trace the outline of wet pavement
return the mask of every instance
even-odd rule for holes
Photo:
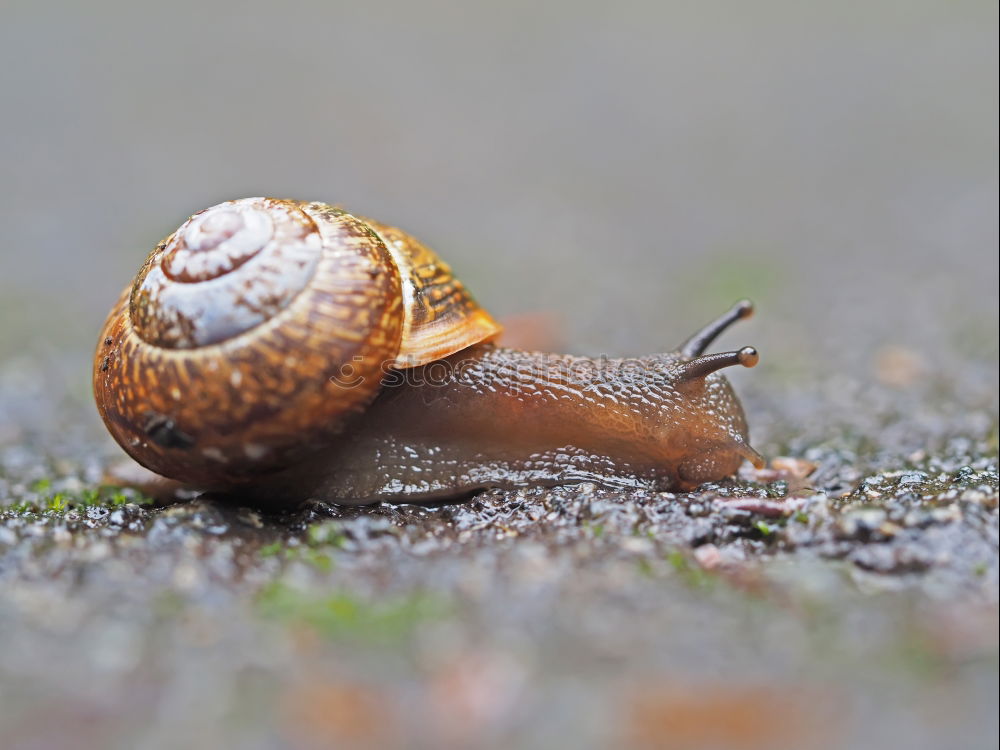
[[[866,384],[850,396],[858,411],[845,414],[835,400],[789,390],[767,397],[764,383],[743,391],[756,409],[775,409],[754,441],[772,457],[772,467],[683,494],[610,492],[590,485],[482,494],[462,505],[340,508],[319,503],[271,514],[203,498],[157,507],[133,492],[99,486],[100,469],[115,452],[89,414],[86,400],[67,397],[44,408],[31,397],[60,377],[57,362],[37,371],[5,369],[0,410],[6,418],[34,409],[36,424],[5,435],[0,451],[0,633],[1,715],[9,747],[237,745],[256,748],[325,746],[333,736],[347,746],[388,745],[430,747],[660,746],[668,734],[681,747],[986,747],[997,732],[998,476],[988,368],[970,369],[961,394],[903,395],[892,386]],[[789,429],[805,418],[812,428]]]

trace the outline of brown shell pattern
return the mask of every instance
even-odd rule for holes
[[[198,214],[151,253],[134,285],[123,293],[108,319],[95,356],[94,391],[100,413],[115,438],[133,458],[159,474],[207,486],[232,483],[296,460],[343,428],[344,414],[363,409],[378,391],[384,363],[395,359],[403,326],[401,279],[383,242],[363,221],[328,205],[258,198],[230,202]],[[166,312],[149,306],[166,302]],[[219,249],[218,257],[200,257]],[[238,314],[224,308],[234,303]],[[208,309],[208,318],[195,317]]]
[[[435,252],[402,230],[365,218],[366,222],[378,233],[393,256],[400,271],[405,314],[400,348],[394,364],[398,368],[416,367],[445,357],[478,343],[496,338],[503,329],[472,297],[460,280],[454,276],[449,265],[440,259]]]
[[[294,202],[269,199],[246,199],[229,202],[197,213],[152,252],[135,281],[130,298],[130,314],[137,333],[148,343],[170,349],[193,348],[223,342],[268,320],[287,307],[312,279],[322,252],[322,238],[313,220]]]

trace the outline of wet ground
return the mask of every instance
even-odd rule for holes
[[[307,3],[286,16],[254,3],[172,3],[147,9],[113,3],[14,3],[0,10],[0,261],[0,745],[6,748],[351,747],[995,748],[998,740],[998,394],[996,5],[925,0],[816,4],[763,0],[750,9],[658,3],[351,4]],[[103,316],[151,246],[195,209],[253,193],[328,200],[403,226],[441,251],[480,300],[500,317],[526,316],[538,339],[576,353],[633,355],[671,347],[743,296],[755,300],[757,317],[728,331],[719,347],[757,346],[761,365],[732,373],[757,448],[773,465],[687,494],[612,493],[587,485],[515,493],[487,492],[460,506],[344,509],[317,504],[275,515],[201,499],[160,507],[100,482],[104,466],[120,455],[97,418],[89,388],[90,359]]]
[[[279,516],[200,499],[164,507],[98,483],[101,466],[113,453],[81,401],[68,397],[43,406],[36,399],[60,377],[57,362],[40,369],[6,368],[0,393],[5,428],[0,451],[0,603],[2,718],[6,747],[208,746],[231,743],[254,748],[326,746],[332,736],[348,746],[498,747],[660,746],[667,735],[680,747],[988,747],[997,735],[998,494],[995,386],[988,366],[970,369],[958,393],[836,380],[827,387],[769,393],[766,382],[743,388],[754,410],[770,413],[755,438],[774,466],[684,494],[618,493],[587,486],[486,493],[465,504],[430,508],[402,506],[344,509],[317,503]]]

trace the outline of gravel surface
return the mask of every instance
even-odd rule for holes
[[[590,485],[512,492],[491,491],[461,505],[342,508],[317,503],[276,516],[203,498],[164,507],[98,483],[102,464],[114,453],[80,402],[67,397],[45,413],[31,397],[62,369],[53,363],[37,371],[5,370],[0,415],[17,415],[27,408],[51,420],[3,437],[0,455],[0,628],[7,643],[0,656],[1,714],[9,747],[183,746],[320,747],[336,736],[348,746],[386,744],[425,747],[659,746],[667,734],[684,747],[986,747],[997,732],[998,488],[994,391],[989,390],[902,395],[885,386],[857,387],[852,399],[866,419],[855,419],[813,390],[768,398],[758,383],[746,400],[776,410],[757,443],[777,457],[771,467],[684,494],[614,493]],[[805,417],[813,429],[791,429]]]
[[[982,3],[895,2],[810,4],[765,0],[750,9],[663,4],[507,3],[491,7],[308,3],[284,17],[247,4],[176,2],[147,11],[102,0],[85,5],[11,2],[0,24],[0,163],[0,638],[0,743],[5,748],[350,747],[996,748],[998,737],[998,392],[996,6]],[[263,193],[335,201],[405,227],[440,250],[483,303],[502,317],[526,314],[538,337],[575,353],[628,355],[671,347],[741,296],[755,300],[758,316],[727,333],[720,347],[758,346],[762,364],[731,377],[747,411],[753,444],[771,464],[686,494],[614,493],[590,485],[482,494],[462,505],[341,508],[316,503],[275,515],[204,497],[159,507],[135,492],[101,485],[102,470],[118,456],[91,403],[89,360],[104,313],[152,245],[193,211],[226,198]]]

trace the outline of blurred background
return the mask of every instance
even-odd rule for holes
[[[501,316],[541,312],[553,316],[566,348],[577,352],[631,354],[670,348],[741,295],[757,301],[758,318],[727,338],[728,345],[758,344],[764,367],[810,373],[832,367],[867,374],[876,352],[888,344],[902,346],[941,367],[951,349],[997,358],[997,6],[988,0],[844,2],[505,2],[501,3],[393,2],[35,2],[4,0],[0,4],[0,260],[0,358],[54,350],[88,357],[104,315],[153,245],[194,211],[226,199],[259,194],[329,201],[403,227],[439,250],[487,307]]]
[[[0,739],[4,747],[325,748],[334,736],[350,747],[528,747],[697,746],[706,729],[716,748],[997,747],[997,690],[998,24],[996,0],[856,0],[451,2],[0,1]],[[807,510],[788,520],[721,506],[726,495],[807,493],[797,483],[735,480],[690,496],[602,493],[586,485],[539,493],[487,493],[470,504],[434,509],[390,505],[353,514],[317,504],[280,519],[200,501],[158,509],[95,493],[107,460],[120,454],[100,423],[90,397],[90,361],[103,318],[155,243],[197,209],[252,194],[323,200],[404,228],[438,250],[488,310],[502,319],[525,320],[555,347],[578,353],[628,355],[670,349],[742,296],[757,302],[757,317],[726,334],[719,347],[758,346],[760,367],[733,373],[759,451],[815,461]]]

